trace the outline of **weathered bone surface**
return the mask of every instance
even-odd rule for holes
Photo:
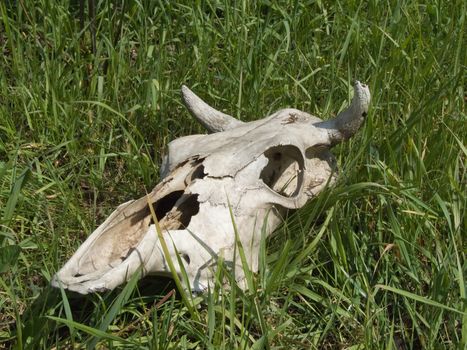
[[[182,87],[183,100],[189,111],[212,134],[187,136],[172,141],[168,147],[168,153],[161,167],[161,182],[146,196],[122,204],[96,229],[58,273],[54,277],[51,284],[84,294],[112,289],[126,281],[142,267],[142,274],[171,275],[150,211],[149,202],[153,207],[178,275],[182,271],[178,261],[182,261],[193,291],[204,291],[213,280],[217,262],[219,257],[231,265],[236,263],[235,276],[240,286],[244,281],[243,269],[237,253],[235,235],[230,210],[237,227],[237,231],[251,270],[257,271],[260,239],[263,224],[268,234],[278,226],[287,210],[299,208],[335,180],[335,160],[329,149],[336,144],[354,135],[366,116],[370,99],[369,87],[356,81],[351,105],[334,119],[325,121],[295,109],[283,109],[264,119],[244,123],[209,106],[186,87]]]

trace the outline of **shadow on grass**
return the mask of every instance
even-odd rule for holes
[[[57,344],[70,338],[70,328],[64,324],[58,323],[46,316],[55,316],[65,318],[64,303],[59,289],[47,286],[21,316],[21,330],[16,329],[16,336],[8,342],[2,344],[9,348],[19,348],[20,340],[25,349],[35,349],[44,348]],[[73,292],[66,292],[72,318],[74,322],[94,327],[104,318],[105,312],[121,293],[124,287],[123,286],[107,293],[83,295]],[[148,276],[137,282],[136,288],[131,293],[131,299],[139,301],[133,304],[137,311],[143,312],[143,309],[157,309],[174,296],[176,300],[180,300],[180,295],[173,280],[168,277]]]

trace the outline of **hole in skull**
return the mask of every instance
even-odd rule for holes
[[[166,230],[173,230],[186,228],[190,223],[192,216],[196,215],[199,211],[198,195],[184,194],[183,191],[175,191],[154,203],[155,213],[160,225],[161,229]]]
[[[178,220],[180,224],[179,228],[186,228],[189,224],[191,220],[191,217],[195,215],[199,212],[199,208],[198,195],[186,195],[182,196],[181,200],[176,204],[176,208],[174,217],[178,217]]]
[[[191,175],[191,181],[193,181],[196,179],[203,179],[206,175],[206,173],[204,173],[204,167],[201,163],[200,165],[196,167],[193,171]]]
[[[309,159],[317,158],[321,160],[326,160],[328,157],[330,153],[329,151],[329,147],[324,145],[318,144],[313,146],[306,149],[305,152],[305,156]]]
[[[174,207],[176,203],[182,196],[184,192],[185,191],[179,190],[181,191],[175,191],[167,195],[159,200],[153,204],[157,220],[159,221],[166,216],[167,213]]]
[[[328,146],[318,144],[314,146],[309,148],[305,150],[305,155],[309,161],[315,162],[315,166],[319,166],[319,164],[323,164],[323,162],[326,162],[331,170],[336,173],[337,169],[337,164],[336,160],[334,156],[331,152]]]
[[[187,264],[189,265],[190,263],[190,258],[188,254],[184,253],[182,254],[181,255],[181,256],[186,263]]]
[[[299,174],[301,170],[303,162],[300,151],[294,146],[286,145],[288,146],[279,146],[273,147],[267,150],[264,155],[268,160],[268,164],[262,169],[260,176],[264,183],[276,192],[284,196],[289,197],[296,195],[299,189]]]

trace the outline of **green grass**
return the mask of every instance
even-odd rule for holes
[[[97,1],[95,20],[86,13],[80,27],[79,1],[20,0],[0,2],[0,285],[0,348],[57,349],[75,348],[224,349],[459,349],[467,345],[466,252],[466,56],[465,1],[326,1],[198,1],[128,1],[117,7],[109,1]],[[339,184],[289,217],[282,227],[261,246],[260,273],[248,276],[252,288],[244,292],[234,287],[229,292],[216,285],[209,294],[182,298],[171,281],[132,281],[113,293],[93,295],[83,299],[49,287],[50,278],[116,205],[149,191],[158,182],[158,169],[165,144],[174,138],[203,131],[181,106],[179,88],[184,83],[214,106],[243,120],[255,120],[286,106],[302,109],[325,119],[333,116],[348,103],[354,78],[370,84],[372,103],[367,123],[353,140],[334,149],[341,168]],[[219,280],[232,277],[222,266],[217,272]]]

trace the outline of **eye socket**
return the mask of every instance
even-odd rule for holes
[[[263,155],[268,159],[268,163],[261,172],[260,177],[265,184],[275,192],[286,197],[292,197],[299,193],[300,188],[302,171],[304,162],[300,151],[297,147],[289,145],[277,146],[269,148]]]

